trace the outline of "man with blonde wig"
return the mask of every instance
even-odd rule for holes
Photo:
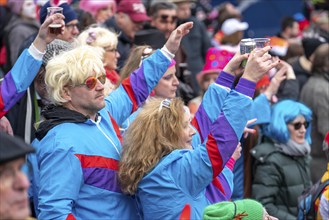
[[[135,203],[131,197],[123,194],[118,184],[116,175],[120,158],[121,140],[117,124],[121,124],[147,97],[166,71],[178,47],[183,36],[187,34],[194,24],[190,21],[178,27],[171,35],[163,48],[144,60],[139,69],[132,73],[130,77],[124,80],[121,85],[108,96],[104,97],[105,72],[101,58],[101,53],[94,48],[87,46],[77,48],[60,55],[49,62],[46,69],[47,73],[45,79],[54,105],[46,108],[43,115],[46,119],[39,127],[33,144],[36,149],[36,155],[28,158],[33,168],[32,186],[34,197],[38,199],[35,209],[39,219],[138,219]]]

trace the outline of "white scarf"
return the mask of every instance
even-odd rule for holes
[[[311,148],[309,144],[305,139],[305,142],[303,144],[299,144],[294,141],[290,139],[289,140],[286,144],[275,144],[276,147],[285,154],[292,156],[304,156],[310,154],[311,150]]]

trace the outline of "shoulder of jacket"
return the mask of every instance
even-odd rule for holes
[[[264,142],[266,143],[262,143],[256,146],[252,149],[250,151],[251,155],[257,160],[262,163],[266,160],[272,155],[280,152],[275,148],[275,147],[273,143],[272,143]]]

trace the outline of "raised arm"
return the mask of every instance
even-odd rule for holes
[[[39,30],[38,34],[36,38],[30,47],[21,54],[11,70],[5,76],[1,83],[0,94],[0,118],[7,113],[12,106],[21,98],[36,76],[42,63],[42,58],[45,52],[46,46],[55,39],[56,35],[52,34],[48,31],[48,26],[55,21],[59,20],[62,24],[62,33],[64,30],[64,16],[60,14],[55,14],[46,19],[46,20],[41,26]]]
[[[175,167],[181,171],[179,173],[181,177],[185,173],[186,175],[192,177],[185,181],[177,176],[179,184],[187,184],[187,187],[197,193],[202,189],[204,189],[222,171],[225,165],[232,155],[240,139],[246,124],[250,116],[251,106],[254,89],[257,81],[270,69],[277,65],[277,62],[273,63],[270,61],[270,56],[266,53],[271,47],[267,47],[265,48],[250,54],[247,66],[243,75],[235,89],[231,91],[225,100],[221,112],[211,127],[205,147],[202,146],[189,153],[183,155],[186,157],[183,163],[179,164],[179,168]]]
[[[131,74],[129,78],[123,80],[122,84],[106,98],[107,104],[107,109],[118,124],[121,124],[130,114],[136,110],[141,103],[143,103],[166,71],[170,63],[179,47],[181,40],[189,31],[193,26],[193,22],[187,22],[177,27],[176,31],[173,31],[168,40],[162,49],[157,51],[143,61],[139,69],[138,69]]]
[[[201,143],[205,140],[209,133],[211,124],[216,120],[220,113],[225,99],[229,93],[232,87],[235,77],[235,73],[234,75],[235,70],[239,68],[241,62],[245,59],[247,59],[248,54],[241,55],[238,52],[229,62],[224,69],[219,75],[214,83],[210,85],[208,89],[205,93],[201,104],[192,121],[192,125],[196,128],[199,133],[201,138]]]

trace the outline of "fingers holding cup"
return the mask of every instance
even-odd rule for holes
[[[61,7],[48,7],[47,10],[47,17],[53,16],[54,20],[53,21],[49,26],[49,32],[52,34],[58,35],[62,33],[63,27],[63,25],[60,19],[55,19],[58,17],[52,15],[59,14],[63,14],[63,8]]]

